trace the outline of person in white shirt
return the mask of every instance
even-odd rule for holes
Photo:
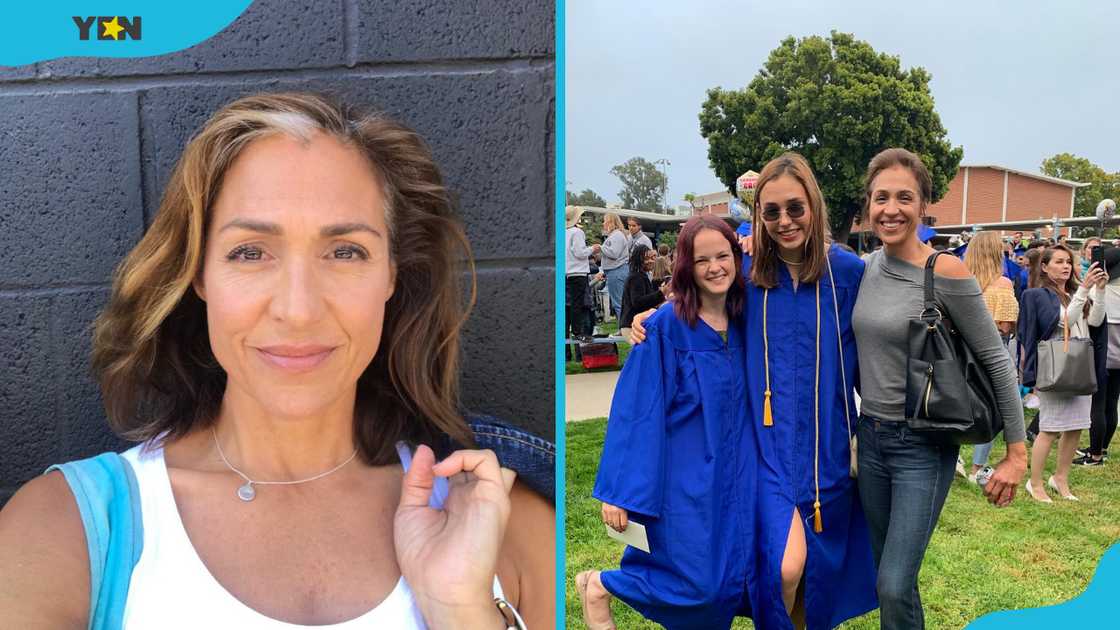
[[[565,243],[565,269],[566,273],[565,288],[565,336],[571,338],[590,336],[593,330],[592,310],[593,306],[593,298],[589,289],[588,276],[590,272],[589,258],[600,251],[601,246],[597,244],[587,245],[585,235],[579,224],[583,211],[581,207],[570,206],[566,209],[565,220],[566,224]],[[570,350],[566,346],[565,354],[568,358]],[[577,347],[577,361],[579,352]]]

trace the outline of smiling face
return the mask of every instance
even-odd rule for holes
[[[878,237],[886,245],[897,245],[916,233],[923,207],[917,180],[909,169],[899,164],[878,172],[870,186],[869,217]]]
[[[656,259],[657,258],[656,253],[652,249],[644,253],[643,260],[643,269],[646,271],[652,271],[655,265]]]
[[[307,143],[279,134],[253,141],[237,157],[225,175],[211,212],[202,272],[193,286],[206,305],[210,342],[215,357],[228,376],[227,395],[246,395],[273,416],[306,416],[355,395],[357,380],[378,351],[386,304],[393,292],[395,277],[382,191],[370,164],[359,152],[326,135],[317,132]]]
[[[703,229],[696,234],[693,243],[693,278],[700,294],[701,302],[726,295],[735,278],[735,263],[730,242],[723,235],[714,229]]]
[[[1041,268],[1042,272],[1046,274],[1054,283],[1060,287],[1064,287],[1072,272],[1072,258],[1067,252],[1060,250],[1053,251],[1049,262],[1043,262]]]
[[[759,194],[758,205],[766,232],[777,245],[780,251],[789,253],[798,252],[803,248],[811,231],[813,212],[804,186],[792,175],[786,174],[767,182]]]

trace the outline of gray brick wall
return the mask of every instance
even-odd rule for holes
[[[554,123],[554,3],[537,0],[423,0],[407,3],[366,0],[258,0],[227,29],[193,48],[164,56],[136,59],[69,58],[0,70],[0,246],[0,504],[47,465],[127,446],[108,431],[98,389],[89,374],[89,325],[107,299],[110,272],[141,235],[155,211],[171,169],[188,138],[216,108],[241,95],[263,91],[303,89],[326,91],[385,110],[426,136],[458,201],[478,263],[479,302],[466,329],[464,344],[464,406],[471,411],[495,415],[551,440],[554,431],[552,195]]]

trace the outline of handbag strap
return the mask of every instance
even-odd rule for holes
[[[947,251],[936,251],[927,258],[924,269],[924,295],[923,308],[920,318],[924,320],[927,324],[931,324],[936,321],[942,319],[942,314],[935,301],[934,292],[934,271],[935,261],[937,257],[943,254],[952,254]]]
[[[1068,314],[1069,308],[1067,304],[1066,306],[1061,308],[1062,318],[1063,335],[1064,339],[1063,344],[1063,352],[1068,354],[1069,350],[1070,328],[1068,321]]]

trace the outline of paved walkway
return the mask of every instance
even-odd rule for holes
[[[620,372],[615,371],[565,375],[565,406],[566,422],[570,422],[608,416],[615,386]]]

